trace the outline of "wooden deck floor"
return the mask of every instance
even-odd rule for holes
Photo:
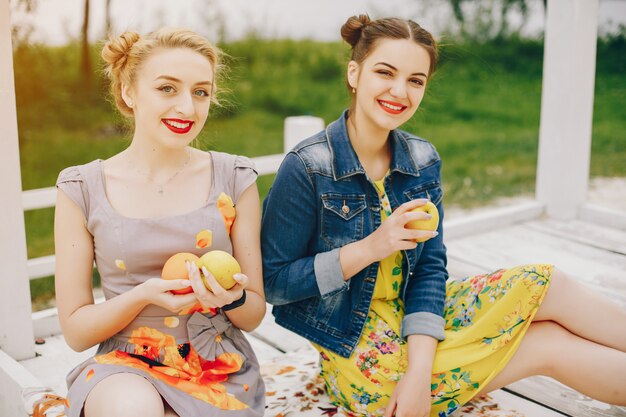
[[[449,255],[449,270],[453,278],[491,271],[499,268],[529,263],[552,263],[590,287],[606,295],[626,308],[626,231],[616,230],[579,221],[563,222],[552,220],[535,220],[496,230],[446,241]],[[612,406],[589,399],[548,378],[535,376],[493,393],[489,397],[458,411],[454,416],[487,416],[544,417],[568,415],[577,417],[596,416],[626,416],[626,409]],[[45,385],[52,387],[60,394],[65,394],[64,377],[72,367],[93,353],[93,349],[82,353],[76,353],[69,350],[59,335],[47,339],[45,344],[37,347],[38,357],[20,362]],[[266,364],[311,354],[311,348],[305,340],[274,324],[269,313],[260,327],[248,336],[262,364]],[[296,415],[315,415],[308,411]]]
[[[499,268],[530,263],[548,263],[553,264],[589,287],[607,296],[626,309],[626,232],[579,221],[562,222],[546,219],[532,221],[472,236],[467,236],[447,242],[449,257],[449,270],[452,277],[459,277],[491,271]],[[506,391],[540,404],[559,413],[576,417],[589,416],[626,416],[626,408],[614,407],[588,398],[547,377],[533,377],[510,385]]]

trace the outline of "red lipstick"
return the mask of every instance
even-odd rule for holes
[[[384,100],[377,100],[379,104],[380,107],[387,112],[394,115],[402,113],[407,107],[408,106],[403,105],[400,103]]]
[[[175,133],[179,134],[183,134],[188,133],[191,129],[194,123],[193,121],[177,119],[162,119],[162,123],[170,130]]]

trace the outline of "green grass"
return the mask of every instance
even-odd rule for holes
[[[441,62],[419,111],[403,128],[433,142],[442,156],[446,205],[478,206],[486,204],[498,197],[533,193],[537,154],[543,49],[540,41],[511,39],[487,44],[449,44],[443,48]],[[348,94],[344,85],[344,64],[349,53],[343,44],[306,41],[264,41],[250,39],[221,46],[229,55],[230,72],[222,86],[227,93],[222,96],[223,108],[214,109],[198,141],[198,147],[254,156],[281,153],[284,117],[309,114],[322,117],[326,122],[333,121],[348,104]],[[113,111],[107,100],[102,76],[97,75],[89,87],[78,78],[78,45],[63,47],[30,46],[16,50],[14,56],[23,188],[28,189],[52,186],[60,170],[67,166],[111,156],[126,147],[130,132],[127,122]],[[626,176],[626,78],[626,41],[623,35],[599,42],[595,92],[591,175]],[[28,212],[25,217],[29,258],[53,253],[52,225],[53,208]],[[53,287],[51,278],[31,282],[34,300],[49,299]],[[273,174],[259,178],[260,194],[264,197],[272,182]],[[99,51],[93,47],[94,61]]]

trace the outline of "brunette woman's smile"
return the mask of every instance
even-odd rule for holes
[[[397,102],[385,100],[379,100],[381,99],[377,100],[377,101],[382,109],[391,114],[399,114],[403,112],[407,107],[407,106]]]

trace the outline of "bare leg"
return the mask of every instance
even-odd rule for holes
[[[606,346],[626,352],[626,310],[615,303],[568,276],[555,268],[548,291],[533,321],[550,320],[558,323],[572,333],[584,338]]]
[[[554,322],[545,321],[541,322],[532,322],[516,353],[506,366],[481,392],[489,392],[531,375],[544,375],[549,376],[584,394],[601,401],[617,405],[626,405],[626,386],[623,379],[626,374],[626,353],[593,342],[573,334]]]
[[[164,405],[161,396],[151,383],[142,377],[129,373],[121,373],[112,375],[104,379],[93,388],[86,399],[84,410],[85,417],[134,417],[138,416],[149,417],[164,417]]]

